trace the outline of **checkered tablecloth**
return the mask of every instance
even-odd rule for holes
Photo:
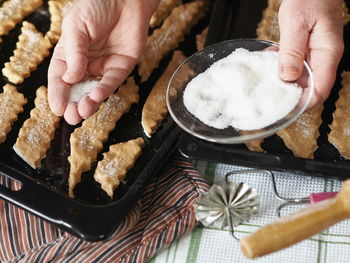
[[[342,222],[315,236],[309,239],[279,252],[254,260],[249,260],[244,257],[240,251],[238,242],[234,240],[228,231],[199,226],[179,240],[173,243],[170,248],[161,252],[149,262],[151,263],[194,262],[206,263],[225,262],[266,262],[270,263],[275,262],[287,262],[298,263],[313,262],[350,263],[350,220]],[[231,177],[234,182],[246,182],[252,187],[256,188],[261,198],[261,208],[259,213],[253,217],[250,221],[235,228],[236,236],[241,237],[255,231],[260,227],[271,222],[277,218],[276,209],[282,203],[275,196],[272,189],[272,184],[269,176],[261,174],[250,174]],[[338,191],[341,185],[341,181],[335,180],[304,176],[295,174],[281,173],[276,173],[276,181],[279,193],[285,197],[305,197],[314,192],[333,191]],[[247,169],[247,168],[229,165],[201,162],[197,162],[196,167],[211,184],[223,182],[225,174],[230,171],[240,169]],[[287,206],[280,212],[285,215],[303,207],[301,206]]]

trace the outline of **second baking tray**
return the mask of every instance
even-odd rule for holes
[[[350,22],[344,28],[345,51],[341,62],[338,68],[337,79],[328,100],[324,104],[324,110],[322,114],[322,123],[319,129],[320,135],[317,140],[318,148],[315,153],[315,159],[310,159],[298,158],[294,157],[292,153],[284,144],[281,138],[275,135],[265,139],[261,147],[267,152],[263,153],[253,152],[247,149],[245,145],[224,145],[203,141],[183,132],[181,134],[179,145],[179,149],[182,154],[190,158],[208,160],[248,166],[264,169],[295,172],[301,174],[315,176],[345,179],[350,177],[350,161],[342,158],[336,148],[328,142],[327,135],[330,130],[329,125],[332,121],[332,114],[335,109],[335,102],[338,97],[341,79],[340,74],[345,70],[350,70]],[[218,41],[240,38],[256,38],[256,29],[258,24],[261,19],[263,10],[267,5],[267,1],[241,0],[242,1],[217,0],[213,8],[206,45],[212,44]],[[350,1],[346,0],[347,6],[350,6]]]

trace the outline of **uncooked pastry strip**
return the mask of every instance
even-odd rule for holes
[[[23,106],[27,103],[27,99],[23,95],[23,94],[18,92],[16,87],[11,85],[7,84],[3,88],[4,92],[0,94],[0,143],[5,142],[7,133],[11,130],[12,123],[17,120],[19,113],[23,112]]]
[[[204,49],[206,39],[208,32],[208,27],[206,27],[201,33],[196,35],[196,47],[199,52],[201,50]]]
[[[262,152],[264,151],[261,145],[263,143],[263,139],[256,139],[246,142],[245,143],[245,144],[249,150],[256,152]],[[242,130],[238,132],[243,135],[248,135],[252,134],[251,131],[246,130]]]
[[[160,28],[155,30],[152,35],[148,37],[144,54],[143,55],[139,64],[138,72],[142,79],[142,82],[147,80],[152,72],[158,65],[160,61],[168,52],[177,47],[180,41],[182,41],[186,33],[190,31],[191,27],[194,25],[204,16],[207,9],[207,3],[204,1],[195,1],[174,8],[170,15],[166,19]]]
[[[47,97],[47,87],[41,86],[36,90],[35,108],[30,113],[30,118],[25,121],[20,131],[16,142],[13,148],[18,155],[34,169],[40,167],[41,161],[46,155],[46,153],[54,136],[60,120],[60,117],[56,116],[49,108]]]
[[[264,151],[262,147],[261,146],[262,142],[263,144],[263,139],[257,139],[250,141],[245,143],[245,144],[248,148],[250,150],[256,152],[262,152]]]
[[[116,144],[110,146],[109,151],[103,154],[103,160],[99,161],[96,168],[94,176],[95,181],[101,184],[101,188],[112,198],[113,198],[114,191],[119,185],[121,181],[125,178],[127,171],[133,167],[137,159],[141,154],[144,145],[144,141],[141,137],[130,141]]]
[[[60,37],[61,33],[61,26],[64,15],[66,14],[72,5],[72,0],[49,0],[48,3],[50,15],[50,28],[46,35],[50,40],[52,44],[53,44],[57,43]]]
[[[44,58],[50,54],[50,49],[52,45],[49,39],[45,35],[45,37],[39,32],[37,30],[34,25],[24,20],[21,30],[22,32],[16,45],[16,50],[14,50],[14,56],[10,56],[10,62],[5,63],[5,66],[2,70],[3,75],[7,77],[12,83],[18,84],[23,82],[25,78],[29,76],[37,67],[44,59]]]
[[[259,39],[268,40],[272,41],[277,42],[279,41],[280,35],[278,20],[278,13],[280,5],[281,0],[269,0],[268,5],[268,6],[263,12],[263,17],[257,28],[257,38]],[[350,19],[350,16],[348,12],[348,8],[347,8],[345,3],[343,0],[343,19],[344,25],[348,23]]]
[[[150,25],[152,28],[160,25],[163,21],[176,6],[182,3],[182,0],[161,0],[157,8],[152,16],[150,21]]]
[[[257,38],[259,39],[268,40],[276,42],[278,42],[280,37],[279,33],[278,16],[278,12],[280,4],[280,0],[269,0],[268,5],[268,6],[263,12],[263,17],[257,28]]]
[[[297,157],[308,158],[312,159],[314,156],[314,152],[317,148],[317,139],[319,135],[319,127],[322,121],[321,114],[323,109],[323,105],[318,105],[312,109],[305,112],[292,124],[286,128],[276,133],[281,137],[286,145],[293,153]]]
[[[175,51],[173,56],[166,69],[162,75],[157,81],[155,85],[152,89],[144,105],[142,112],[142,125],[145,133],[149,138],[155,132],[162,122],[164,118],[168,113],[166,102],[166,92],[169,81],[171,77],[177,68],[186,58],[181,51]]]
[[[16,25],[18,23],[23,20],[23,18],[31,13],[36,9],[43,4],[43,0],[9,0],[4,2],[0,10],[0,36],[7,35],[9,31],[13,29]]]
[[[102,150],[103,144],[108,138],[109,133],[114,129],[117,122],[122,116],[124,113],[128,112],[132,104],[138,103],[139,98],[138,91],[138,87],[135,83],[133,78],[129,78],[126,84],[120,87],[117,93],[110,96],[108,100],[100,106],[99,110],[93,115],[84,121],[83,121],[82,126],[74,130],[70,137],[71,154],[68,158],[70,164],[69,185],[69,196],[74,197],[73,191],[76,185],[80,182],[82,173],[89,170],[93,162],[96,161],[97,154]]]
[[[342,88],[339,93],[339,97],[336,103],[336,109],[333,115],[333,123],[330,125],[331,131],[328,136],[329,142],[333,144],[338,150],[343,157],[350,159],[350,114],[349,110],[350,92],[350,72],[342,72]]]

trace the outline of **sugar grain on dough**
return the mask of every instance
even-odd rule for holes
[[[289,113],[297,104],[302,94],[302,90],[297,84],[284,82],[279,78],[277,62],[278,53],[273,51],[263,51],[251,52],[241,48],[236,50],[226,57],[216,62],[204,72],[198,75],[189,82],[184,93],[184,103],[187,109],[195,116],[204,123],[208,125],[219,129],[223,129],[231,126],[243,130],[250,130],[263,128],[281,119]]]
[[[92,90],[98,86],[99,82],[98,80],[86,80],[88,81],[81,82],[73,85],[71,88],[69,97],[68,102],[78,102],[86,95],[90,94]]]

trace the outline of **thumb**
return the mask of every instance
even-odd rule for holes
[[[72,16],[65,18],[62,25],[62,42],[64,50],[67,69],[62,78],[66,83],[73,84],[78,82],[82,80],[86,72],[88,60],[87,56],[89,45],[89,35],[83,22],[79,19],[71,18]]]
[[[293,81],[297,80],[300,76],[303,70],[303,62],[305,58],[305,52],[306,52],[309,35],[309,31],[305,22],[305,26],[302,21],[298,25],[298,22],[289,23],[287,22],[291,20],[287,17],[283,17],[279,19],[280,23],[280,42],[278,60],[279,72],[280,78],[286,81]]]

